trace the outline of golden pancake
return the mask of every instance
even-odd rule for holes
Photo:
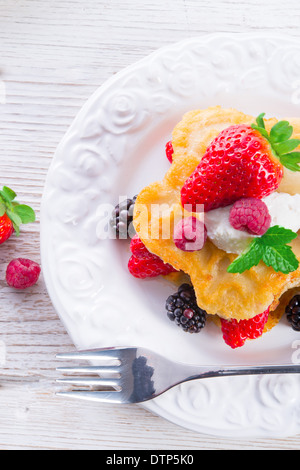
[[[165,262],[189,275],[195,290],[198,305],[210,315],[217,315],[226,319],[249,319],[263,312],[271,305],[271,312],[277,308],[281,296],[288,290],[300,285],[300,268],[286,275],[280,272],[276,272],[262,262],[241,274],[228,273],[227,268],[237,255],[228,253],[218,248],[208,239],[202,250],[191,252],[180,251],[175,245],[172,236],[172,228],[183,214],[181,203],[181,188],[198,164],[210,143],[223,129],[235,124],[250,124],[255,122],[255,118],[235,110],[213,107],[208,109],[188,112],[173,131],[172,140],[174,152],[173,161],[163,180],[149,185],[139,193],[134,209],[134,224],[136,231],[148,250],[157,255]],[[283,179],[278,191],[294,194],[300,193],[300,172],[294,173],[285,169]],[[294,137],[300,137],[300,119],[288,119],[294,129]],[[291,243],[295,255],[300,261],[300,236]],[[266,129],[270,130],[277,120],[273,119],[265,119]],[[151,211],[151,206],[157,209]]]

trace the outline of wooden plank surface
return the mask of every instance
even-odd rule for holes
[[[55,396],[55,368],[58,364],[54,355],[58,352],[74,348],[50,302],[42,276],[38,284],[25,292],[14,292],[4,283],[6,264],[17,255],[40,261],[39,244],[39,226],[40,202],[47,170],[58,144],[86,99],[107,79],[123,68],[164,45],[189,37],[211,32],[271,31],[300,36],[300,4],[298,0],[279,1],[239,0],[209,2],[202,0],[84,0],[0,0],[0,162],[1,184],[14,188],[21,200],[33,206],[38,216],[37,223],[25,227],[18,240],[14,237],[1,246],[0,285],[0,449],[213,449],[298,449],[300,442],[300,436],[279,440],[231,440],[199,435],[181,428],[149,413],[140,407],[85,404],[63,400]]]

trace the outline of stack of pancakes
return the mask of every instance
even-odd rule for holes
[[[255,122],[255,118],[232,109],[224,109],[220,107],[212,107],[204,110],[197,110],[186,113],[179,124],[175,127],[172,134],[173,160],[163,180],[149,185],[140,192],[136,201],[134,216],[134,225],[137,233],[150,252],[155,254],[178,270],[188,275],[194,288],[198,305],[217,321],[221,318],[242,320],[249,319],[263,312],[270,306],[270,315],[265,330],[272,328],[280,319],[289,300],[296,292],[300,292],[300,269],[287,275],[268,267],[262,262],[241,274],[232,274],[227,272],[227,268],[237,255],[228,253],[219,249],[208,238],[202,250],[191,252],[180,251],[175,245],[172,236],[172,228],[184,214],[181,202],[181,188],[197,166],[211,141],[224,129],[235,124],[243,124],[250,125]],[[285,168],[283,179],[277,191],[292,194],[300,193],[300,172],[293,172]],[[300,119],[287,118],[294,130],[293,137],[300,138]],[[292,243],[292,249],[300,261],[300,233]],[[277,119],[265,119],[266,130],[270,131]],[[166,236],[166,227],[170,227],[170,236]],[[150,210],[155,204],[156,210]]]

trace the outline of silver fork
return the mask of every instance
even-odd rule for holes
[[[157,397],[176,385],[187,381],[212,377],[218,377],[269,374],[294,374],[300,372],[300,366],[295,364],[279,365],[237,366],[215,366],[193,365],[174,362],[154,352],[144,348],[122,347],[82,351],[58,354],[56,357],[60,359],[85,360],[95,363],[100,361],[100,365],[93,365],[77,367],[58,367],[57,371],[64,372],[95,374],[94,378],[82,376],[57,379],[58,383],[84,387],[85,389],[58,392],[56,395],[108,403],[140,403]]]

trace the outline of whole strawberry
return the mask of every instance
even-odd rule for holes
[[[128,265],[128,270],[134,277],[142,279],[159,276],[160,275],[166,275],[177,270],[168,264],[163,262],[157,255],[151,253],[146,247],[137,234],[131,239],[130,248],[132,255],[129,260]]]
[[[151,256],[147,258],[138,258],[132,255],[129,260],[128,264],[128,268],[131,275],[137,278],[142,279],[160,276],[161,275],[167,275],[171,273],[176,271],[172,266],[168,264],[163,262],[162,260],[157,257]]]
[[[211,142],[199,164],[192,174],[186,181],[181,190],[181,204],[193,211],[198,211],[203,209],[200,205],[204,206],[204,212],[229,205],[242,198],[251,197],[261,199],[269,195],[277,189],[283,177],[283,165],[293,171],[300,171],[300,152],[292,152],[300,143],[299,139],[290,139],[293,129],[287,121],[280,121],[271,129],[270,134],[266,131],[263,117],[262,113],[252,126],[244,125],[233,125],[225,129]]]
[[[0,244],[4,243],[12,234],[14,231],[18,237],[20,230],[20,225],[29,223],[35,221],[35,213],[32,208],[26,205],[20,203],[16,201],[16,193],[11,189],[5,186],[0,191]]]
[[[1,218],[0,216],[0,244],[3,244],[12,234],[14,230],[13,224],[11,220],[7,215],[5,212]]]
[[[240,347],[244,345],[247,339],[256,339],[263,334],[264,328],[269,316],[269,307],[265,312],[257,315],[251,319],[247,320],[243,320],[237,321],[236,319],[228,320],[221,319],[221,327],[224,341],[228,345],[233,349]]]

